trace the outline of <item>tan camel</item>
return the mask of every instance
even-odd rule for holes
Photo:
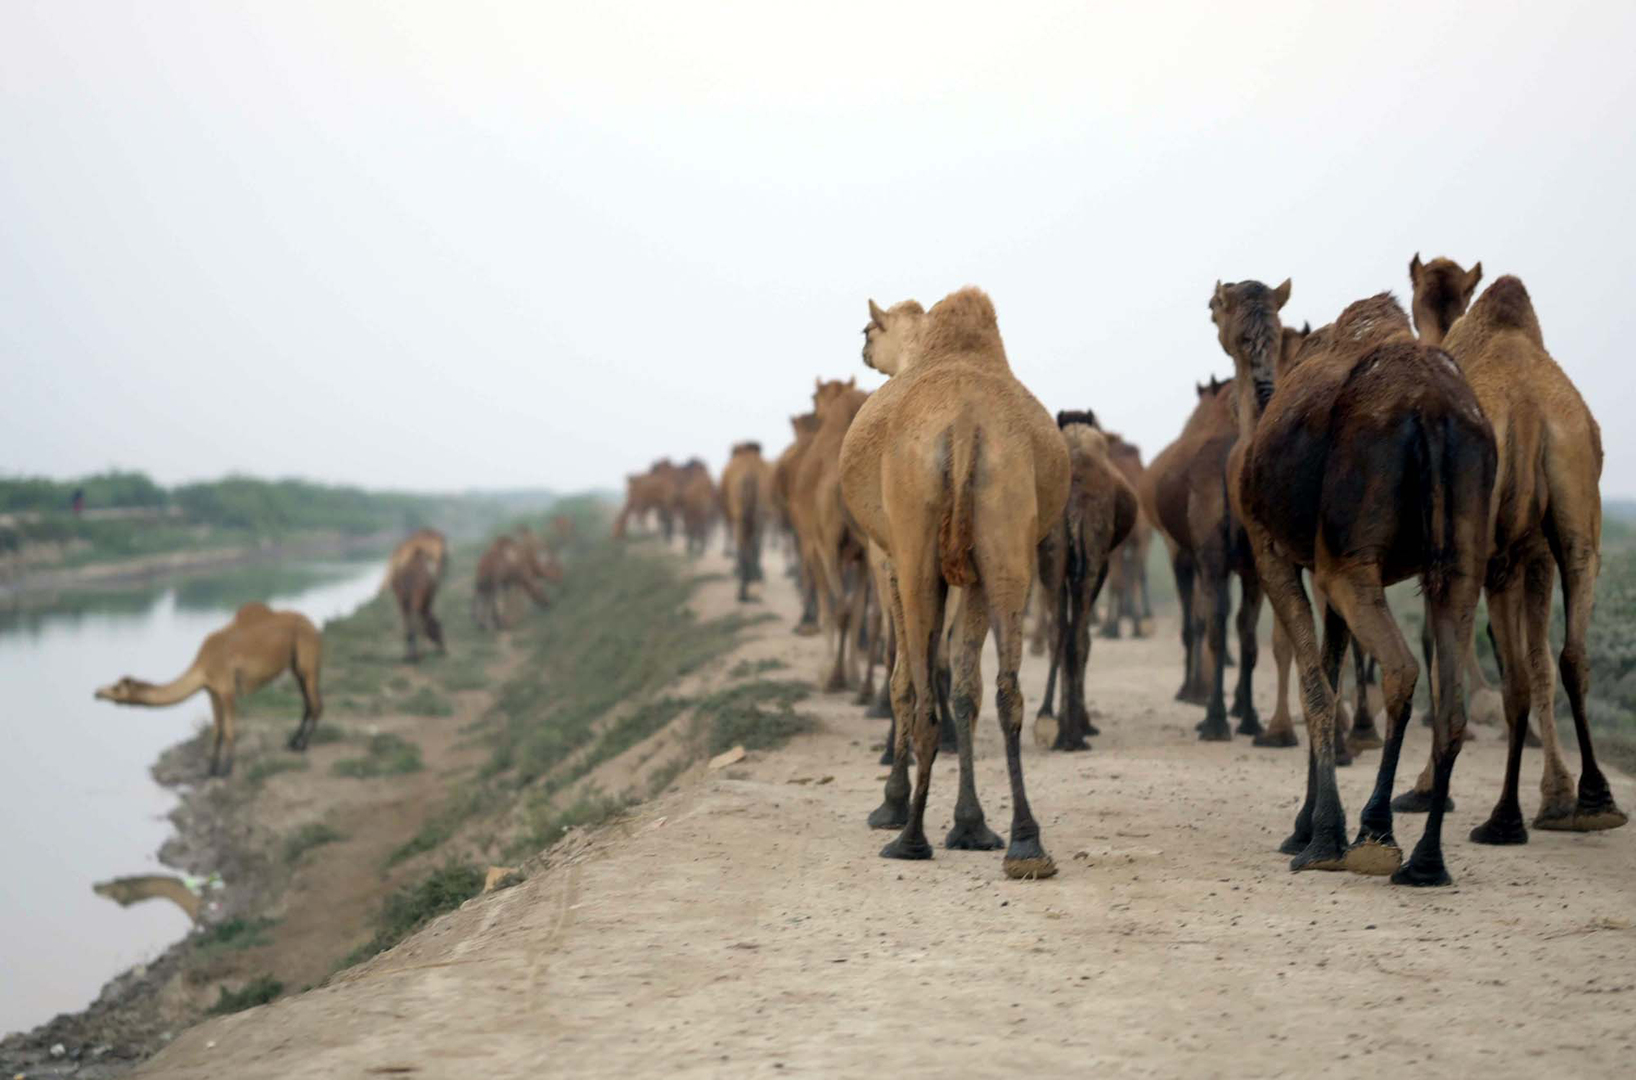
[[[1107,586],[1108,597],[1107,608],[1100,632],[1102,637],[1112,639],[1120,638],[1122,620],[1130,619],[1132,636],[1138,638],[1146,636],[1145,622],[1153,618],[1147,575],[1147,561],[1154,530],[1146,515],[1138,510],[1130,532],[1111,556]],[[1115,433],[1106,433],[1110,458],[1134,493],[1140,485],[1144,469],[1140,449]]]
[[[625,537],[631,520],[642,522],[650,512],[659,518],[662,534],[667,542],[672,538],[675,524],[674,505],[676,500],[679,469],[667,458],[656,461],[647,473],[628,475],[626,479],[627,489],[626,501],[613,526],[613,534],[616,539]]]
[[[446,652],[441,625],[432,608],[440,583],[440,578],[430,557],[423,551],[415,551],[407,561],[395,567],[392,572],[391,585],[398,606],[406,640],[407,658],[411,661],[418,660],[417,637],[422,632],[440,652]]]
[[[672,513],[682,522],[686,550],[689,555],[702,555],[707,545],[709,533],[718,514],[720,504],[718,492],[702,459],[692,458],[677,472]]]
[[[1330,328],[1313,334],[1324,343],[1279,381],[1279,313],[1291,288],[1247,281],[1217,286],[1209,304],[1222,348],[1233,358],[1241,439],[1228,466],[1230,492],[1250,540],[1263,587],[1296,653],[1309,741],[1307,796],[1283,851],[1293,855],[1291,870],[1338,869],[1391,874],[1395,884],[1449,884],[1441,847],[1443,804],[1467,717],[1458,650],[1471,633],[1487,548],[1484,530],[1497,459],[1493,434],[1469,386],[1444,352],[1415,341],[1407,316],[1388,293],[1353,303]],[[1448,688],[1433,719],[1436,754],[1435,800],[1424,833],[1406,864],[1393,835],[1389,800],[1419,668],[1385,601],[1385,585],[1418,576],[1439,645],[1438,681]],[[1357,841],[1348,849],[1336,777],[1336,687],[1342,658],[1354,634],[1381,666],[1390,729]],[[1321,651],[1301,576],[1305,566],[1329,604]]]
[[[1520,763],[1530,714],[1538,718],[1545,758],[1536,828],[1583,831],[1616,828],[1626,823],[1597,764],[1585,710],[1589,673],[1585,644],[1600,563],[1602,449],[1598,424],[1568,376],[1546,351],[1536,313],[1522,281],[1502,275],[1452,327],[1442,343],[1463,372],[1494,431],[1499,449],[1499,465],[1487,518],[1492,541],[1485,580],[1491,631],[1501,664],[1508,735],[1507,767],[1501,796],[1488,821],[1471,831],[1472,841],[1510,845],[1528,840],[1518,798]],[[1581,752],[1581,775],[1576,793],[1559,745],[1554,714],[1556,677],[1549,660],[1549,638],[1553,577],[1561,574],[1566,628],[1560,666]],[[1392,805],[1417,809],[1430,803],[1433,771],[1430,765],[1415,790]],[[1433,260],[1417,280],[1416,312],[1434,302],[1420,299],[1421,285],[1444,260]],[[1464,279],[1475,283],[1476,269]]]
[[[1018,674],[1023,644],[1023,619],[1040,542],[1060,518],[1069,492],[1069,451],[1051,416],[1011,373],[990,299],[971,287],[945,298],[927,313],[911,300],[884,311],[871,301],[863,359],[889,379],[863,406],[845,439],[841,460],[846,505],[867,535],[885,550],[891,562],[890,609],[899,650],[892,676],[893,711],[900,723],[883,805],[869,817],[872,827],[903,829],[881,852],[887,858],[924,859],[932,854],[924,832],[925,805],[939,740],[933,673],[948,587],[961,586],[953,660],[953,717],[958,738],[960,783],[948,847],[991,851],[1002,842],[986,825],[975,788],[972,743],[981,690],[980,651],[992,626],[999,656],[996,703],[1010,777],[1013,818],[1003,869],[1013,878],[1042,878],[1055,874],[1025,792],[1020,747],[1024,705]],[[917,773],[911,799],[907,773],[912,737]]]
[[[505,613],[513,589],[520,589],[542,609],[550,604],[542,582],[560,583],[564,574],[554,555],[547,551],[543,560],[535,546],[507,534],[496,538],[485,551],[478,563],[472,610],[473,620],[479,629],[504,629],[509,625]]]
[[[738,598],[741,602],[749,602],[749,583],[763,579],[761,556],[766,522],[772,512],[772,468],[762,457],[760,442],[744,442],[734,446],[728,463],[723,471],[721,487],[728,532],[733,538],[736,556],[736,568],[740,584]]]
[[[791,485],[790,508],[803,560],[815,584],[821,626],[830,639],[832,666],[823,686],[829,691],[842,691],[859,682],[856,648],[848,650],[850,632],[861,617],[866,575],[864,539],[853,530],[842,501],[840,455],[846,432],[869,395],[856,387],[855,378],[844,383],[819,381],[813,398],[819,426],[803,455]]]
[[[1097,427],[1094,414],[1088,411],[1059,411],[1056,419],[1069,451],[1071,483],[1063,515],[1038,546],[1039,578],[1055,604],[1050,670],[1035,729],[1036,742],[1060,751],[1088,750],[1087,736],[1100,734],[1091,722],[1085,699],[1084,677],[1089,658],[1094,604],[1107,579],[1116,548],[1128,538],[1138,514],[1136,493],[1110,454],[1109,442]],[[1059,724],[1051,706],[1059,670],[1062,675],[1062,699]]]
[[[794,440],[780,455],[773,467],[772,498],[774,509],[787,546],[787,566],[794,569],[802,597],[802,615],[793,631],[799,634],[816,634],[819,630],[816,585],[801,555],[799,539],[796,533],[790,503],[795,478],[803,457],[819,427],[815,411],[791,417]]]
[[[448,543],[444,534],[437,530],[429,528],[421,528],[412,533],[397,545],[389,558],[385,577],[381,587],[382,592],[391,589],[394,577],[399,570],[418,554],[425,554],[438,583],[442,581],[446,571],[448,554]]]
[[[320,685],[322,642],[319,630],[304,616],[294,611],[273,611],[261,602],[243,604],[228,625],[206,636],[191,666],[171,683],[156,685],[127,676],[95,691],[95,698],[120,704],[158,707],[178,704],[204,689],[212,702],[215,733],[209,775],[230,775],[234,758],[236,709],[238,701],[288,670],[295,678],[304,701],[303,717],[287,743],[292,750],[305,750],[322,712]]]

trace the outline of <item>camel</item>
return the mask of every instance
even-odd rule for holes
[[[448,542],[444,534],[437,530],[429,528],[419,528],[398,544],[389,558],[385,577],[381,586],[381,591],[391,590],[395,576],[399,570],[418,554],[425,554],[437,582],[441,582],[446,572],[448,553]]]
[[[513,588],[520,589],[542,608],[550,605],[541,581],[562,582],[561,566],[548,550],[543,562],[534,546],[511,536],[503,535],[496,538],[485,551],[478,563],[472,610],[473,620],[479,629],[504,629],[507,625],[504,611]]]
[[[924,833],[924,812],[939,739],[933,672],[948,588],[960,586],[953,656],[953,720],[957,735],[960,781],[948,848],[993,851],[1003,842],[987,827],[975,788],[972,745],[981,689],[980,652],[992,626],[999,660],[995,699],[1011,785],[1013,824],[1002,867],[1011,878],[1046,878],[1057,872],[1026,798],[1020,747],[1024,703],[1019,680],[1024,610],[1035,573],[1036,547],[1061,517],[1070,485],[1068,447],[1048,412],[1011,373],[991,300],[975,287],[950,294],[927,312],[910,300],[883,311],[871,300],[862,359],[889,378],[860,409],[841,448],[841,467],[846,506],[867,536],[881,546],[892,563],[888,598],[899,654],[892,675],[892,700],[898,731],[883,804],[869,818],[872,827],[903,830],[880,854],[887,858],[926,859],[933,854]],[[907,777],[911,738],[917,770],[912,798]]]
[[[92,884],[94,894],[113,900],[123,908],[151,899],[168,900],[181,910],[193,921],[198,921],[203,904],[202,897],[190,890],[182,878],[172,875],[141,875],[119,878]]]
[[[394,568],[392,572],[391,584],[399,609],[405,633],[407,658],[411,661],[418,660],[417,635],[422,631],[440,652],[446,652],[441,625],[431,608],[441,582],[430,557],[423,551],[415,551],[407,562]]]
[[[673,537],[675,519],[673,513],[679,469],[666,457],[655,462],[645,474],[629,474],[626,479],[627,491],[626,501],[615,521],[613,528],[613,537],[620,540],[626,536],[629,522],[634,519],[640,522],[651,512],[658,516],[662,533],[667,543]]]
[[[790,504],[795,475],[818,427],[818,421],[815,411],[791,417],[794,440],[780,455],[773,467],[772,501],[787,547],[787,567],[793,570],[793,576],[797,578],[803,600],[802,615],[793,631],[807,636],[819,632],[816,585],[801,554]]]
[[[722,474],[721,488],[728,533],[733,539],[736,555],[740,602],[749,602],[749,583],[763,579],[761,564],[762,539],[766,520],[771,511],[772,469],[762,457],[760,442],[744,442],[734,446],[729,461]]]
[[[1122,620],[1129,618],[1133,638],[1145,637],[1144,621],[1153,617],[1147,577],[1147,557],[1153,534],[1153,525],[1139,509],[1130,532],[1113,553],[1109,565],[1107,610],[1100,631],[1102,637],[1112,639],[1120,638]],[[1105,433],[1111,460],[1134,492],[1140,485],[1143,469],[1141,450],[1115,433]]]
[[[1509,753],[1502,793],[1488,820],[1469,834],[1479,844],[1519,844],[1528,841],[1518,797],[1520,762],[1531,714],[1538,719],[1545,760],[1535,828],[1580,831],[1611,829],[1626,823],[1597,764],[1585,710],[1589,674],[1585,647],[1600,559],[1601,508],[1599,486],[1603,455],[1598,424],[1568,376],[1547,352],[1530,296],[1520,279],[1507,275],[1496,280],[1441,339],[1463,373],[1494,430],[1499,449],[1499,466],[1486,521],[1491,541],[1484,582],[1493,638],[1501,669]],[[1566,629],[1559,661],[1581,753],[1581,775],[1576,792],[1562,755],[1554,715],[1556,676],[1549,663],[1552,583],[1560,573]],[[1414,790],[1393,803],[1394,809],[1420,809],[1433,803],[1434,768],[1429,767]],[[1434,267],[1456,265],[1441,259],[1429,263],[1416,281],[1415,312],[1435,306]],[[1461,279],[1475,285],[1478,268]],[[1422,300],[1422,287],[1434,298]]]
[[[1151,494],[1153,515],[1171,548],[1184,617],[1184,643],[1188,648],[1188,675],[1180,699],[1206,704],[1206,715],[1198,730],[1201,740],[1223,741],[1232,739],[1225,696],[1226,632],[1230,603],[1230,575],[1240,578],[1242,598],[1237,621],[1240,646],[1239,672],[1231,714],[1239,717],[1238,733],[1254,737],[1264,733],[1253,703],[1253,675],[1258,656],[1257,627],[1262,595],[1245,533],[1231,511],[1224,483],[1229,454],[1240,437],[1232,406],[1235,393],[1233,380],[1221,383],[1212,380],[1210,392],[1201,387],[1201,401],[1179,439],[1153,462]]]
[[[674,491],[673,514],[682,521],[687,554],[695,556],[703,554],[720,505],[716,488],[703,461],[693,457],[678,472]]]
[[[1088,750],[1087,736],[1099,734],[1091,723],[1085,700],[1084,677],[1089,658],[1094,603],[1109,575],[1116,549],[1130,536],[1137,513],[1137,495],[1111,456],[1109,441],[1097,427],[1093,412],[1060,411],[1056,418],[1070,455],[1070,489],[1063,515],[1038,546],[1039,576],[1055,606],[1050,670],[1036,725],[1036,741],[1058,751]],[[1055,723],[1051,700],[1060,668],[1062,675],[1061,723]]]
[[[818,380],[813,398],[818,424],[791,483],[789,505],[802,557],[815,586],[821,626],[830,639],[833,665],[824,684],[826,691],[842,691],[858,682],[856,649],[847,651],[849,632],[860,618],[865,576],[865,542],[854,530],[842,502],[840,450],[848,428],[869,395],[856,387],[855,378],[844,383]]]
[[[322,713],[320,678],[322,640],[319,630],[304,616],[294,611],[274,611],[261,602],[243,604],[228,625],[206,636],[190,668],[173,681],[159,686],[127,676],[95,691],[94,698],[119,704],[158,707],[178,704],[204,689],[212,703],[214,736],[209,776],[227,776],[233,771],[237,702],[287,670],[294,676],[304,701],[303,717],[287,743],[291,750],[304,751]]]
[[[1455,659],[1473,624],[1487,548],[1484,530],[1496,465],[1495,437],[1470,388],[1444,352],[1416,341],[1402,307],[1387,293],[1350,304],[1331,327],[1315,332],[1302,362],[1278,380],[1279,315],[1291,289],[1287,280],[1275,289],[1256,281],[1217,284],[1209,305],[1222,348],[1234,361],[1240,440],[1229,464],[1229,490],[1252,547],[1260,580],[1297,658],[1309,744],[1306,799],[1282,851],[1292,855],[1291,869],[1391,873],[1393,883],[1416,886],[1450,884],[1441,846],[1443,803],[1467,718],[1462,673]],[[1439,646],[1438,679],[1445,688],[1433,724],[1436,760],[1433,804],[1421,839],[1406,863],[1392,833],[1391,791],[1419,668],[1386,603],[1384,586],[1411,577],[1419,577]],[[1341,661],[1352,635],[1381,666],[1390,730],[1356,841],[1348,848],[1336,779],[1335,692]],[[1300,574],[1305,566],[1328,601],[1321,652]]]

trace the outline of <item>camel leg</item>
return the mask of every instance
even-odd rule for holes
[[[889,682],[891,688],[893,721],[889,734],[888,748],[892,755],[891,768],[885,786],[883,804],[869,815],[868,824],[873,829],[901,829],[908,823],[910,786],[907,771],[910,760],[909,743],[916,703],[916,693],[906,649],[898,648]],[[889,580],[891,612],[895,637],[899,644],[903,643],[904,607],[895,565]]]
[[[1041,879],[1054,876],[1057,867],[1040,842],[1040,829],[1030,810],[1024,783],[1020,749],[1024,704],[1018,677],[1022,645],[1022,620],[1026,589],[997,587],[991,584],[987,592],[990,621],[994,629],[999,660],[996,689],[997,718],[1005,744],[1013,810],[1009,842],[1003,862],[1003,870],[1011,878]],[[1002,562],[1003,566],[1028,566],[1032,561],[1032,551],[1026,548],[1014,554],[1014,561]],[[1005,581],[999,574],[980,571],[986,582]],[[985,558],[986,570],[997,569]]]
[[[303,699],[303,715],[288,744],[290,749],[300,751],[305,750],[323,710],[322,696],[319,684],[321,656],[314,647],[298,645],[296,655],[291,670]]]
[[[997,850],[1005,846],[1003,839],[988,827],[975,788],[973,748],[976,723],[982,691],[981,654],[987,635],[988,608],[980,585],[964,587],[957,612],[950,652],[952,663],[953,726],[956,730],[959,765],[959,785],[953,825],[945,840],[946,848],[958,850]]]
[[[1289,747],[1299,745],[1288,704],[1290,667],[1293,656],[1293,648],[1279,621],[1275,618],[1273,629],[1273,650],[1277,680],[1275,711],[1269,726],[1264,733],[1254,738],[1253,745],[1260,747]]]
[[[1257,629],[1261,611],[1262,599],[1259,581],[1252,572],[1240,574],[1241,602],[1236,621],[1241,663],[1234,701],[1230,715],[1241,718],[1235,732],[1242,735],[1259,736],[1263,731],[1253,700],[1253,675],[1259,656]]]
[[[1090,586],[1084,602],[1084,616],[1078,629],[1077,646],[1079,651],[1077,685],[1075,692],[1081,730],[1089,737],[1099,736],[1102,732],[1092,722],[1090,709],[1087,704],[1084,686],[1084,679],[1091,651],[1091,626],[1094,620],[1094,609],[1097,598],[1102,592],[1107,576],[1107,567],[1105,563],[1096,580]]]
[[[1397,813],[1428,813],[1432,805],[1431,791],[1434,784],[1436,753],[1434,746],[1423,769],[1410,790],[1395,798],[1390,808]],[[1436,711],[1439,694],[1430,605],[1428,600],[1422,626],[1421,644],[1424,661],[1428,674],[1428,690],[1433,710],[1422,718],[1424,723],[1430,723],[1430,716]],[[1451,798],[1442,805],[1445,812],[1452,811],[1455,807]]]
[[[1199,561],[1201,580],[1197,588],[1198,596],[1195,602],[1201,607],[1208,640],[1207,645],[1213,663],[1207,671],[1209,691],[1204,720],[1199,729],[1199,739],[1207,741],[1230,741],[1232,736],[1225,702],[1226,630],[1230,605],[1228,576],[1224,562],[1211,553],[1201,553]]]
[[[884,629],[884,651],[883,664],[884,668],[880,690],[868,714],[869,718],[882,719],[892,719],[891,673],[895,665],[896,649],[896,633],[888,617]],[[891,762],[883,760],[883,765]]]
[[[1193,595],[1195,568],[1191,554],[1177,547],[1172,553],[1172,566],[1175,577],[1180,611],[1181,636],[1184,649],[1184,679],[1174,699],[1187,702],[1192,694],[1196,646],[1193,622]]]
[[[1053,703],[1057,694],[1057,685],[1062,653],[1061,643],[1063,630],[1067,620],[1068,601],[1066,587],[1058,587],[1050,599],[1055,609],[1056,614],[1048,633],[1049,657],[1048,677],[1036,718],[1052,718],[1056,716]],[[1048,725],[1043,727],[1036,721],[1036,737],[1046,745],[1052,745],[1060,736],[1061,730],[1059,725],[1056,733],[1049,738],[1045,738]]]
[[[1083,698],[1083,673],[1089,650],[1089,623],[1093,617],[1082,570],[1074,565],[1078,560],[1070,557],[1071,568],[1067,570],[1061,590],[1060,617],[1057,632],[1057,645],[1053,652],[1053,668],[1060,662],[1062,681],[1060,705],[1061,723],[1051,749],[1071,752],[1091,749],[1086,740],[1088,724]]]
[[[915,860],[932,858],[932,850],[924,834],[924,816],[933,766],[939,749],[940,733],[932,679],[942,632],[946,588],[932,560],[922,552],[907,552],[904,564],[899,567],[903,620],[903,655],[907,658],[914,690],[915,701],[910,734],[915,756],[916,776],[902,832],[881,850],[882,857]],[[905,571],[916,576],[906,583],[902,576]]]
[[[1333,725],[1335,706],[1333,690],[1323,676],[1310,603],[1301,582],[1299,569],[1276,554],[1270,539],[1254,522],[1246,522],[1262,587],[1288,637],[1299,666],[1303,710],[1308,731],[1309,752],[1307,794],[1292,834],[1280,850],[1297,852],[1291,862],[1291,870],[1343,869],[1346,842],[1344,814],[1336,782]]]
[[[1585,707],[1589,678],[1586,644],[1594,597],[1594,585],[1599,559],[1595,549],[1570,537],[1566,543],[1558,541],[1555,552],[1562,579],[1566,628],[1564,646],[1559,658],[1562,679],[1574,719],[1577,740],[1581,756],[1581,773],[1572,825],[1574,831],[1596,831],[1621,827],[1629,818],[1615,803],[1605,777],[1597,764]],[[1559,528],[1554,536],[1567,531]]]
[[[1354,637],[1352,655],[1355,679],[1355,702],[1352,731],[1347,739],[1348,749],[1355,754],[1363,751],[1383,747],[1383,742],[1376,729],[1373,715],[1368,700],[1369,681],[1366,658],[1360,640]]]
[[[1523,567],[1522,611],[1526,637],[1524,659],[1530,692],[1530,715],[1537,719],[1544,752],[1544,769],[1540,785],[1541,801],[1534,827],[1549,829],[1556,822],[1562,828],[1572,819],[1575,795],[1571,777],[1563,757],[1555,723],[1554,704],[1556,675],[1550,657],[1549,629],[1555,569],[1547,553],[1540,551]]]
[[[439,653],[446,653],[446,645],[443,637],[441,623],[429,608],[424,612],[422,620],[424,632]]]
[[[1522,616],[1524,583],[1522,574],[1517,574],[1500,590],[1490,589],[1488,595],[1489,631],[1502,672],[1502,692],[1508,736],[1506,768],[1501,794],[1487,821],[1473,829],[1469,835],[1472,842],[1496,845],[1523,844],[1528,838],[1519,800],[1520,773],[1531,695],[1529,666],[1526,656],[1526,632]]]

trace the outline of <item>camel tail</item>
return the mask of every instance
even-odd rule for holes
[[[1442,600],[1446,595],[1450,579],[1457,565],[1456,521],[1451,496],[1455,477],[1450,465],[1451,442],[1448,421],[1443,418],[1421,423],[1415,443],[1415,452],[1421,480],[1421,507],[1423,536],[1425,540],[1426,556],[1421,582],[1423,594],[1433,600]]]
[[[947,432],[948,445],[946,481],[951,496],[939,530],[939,549],[942,575],[947,583],[954,586],[968,586],[976,583],[977,577],[972,558],[974,543],[973,512],[975,477],[980,446],[980,430],[969,419],[962,417]]]

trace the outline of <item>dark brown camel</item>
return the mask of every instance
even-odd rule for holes
[[[1309,741],[1307,797],[1282,850],[1294,856],[1290,868],[1392,872],[1393,882],[1412,885],[1449,884],[1441,847],[1443,805],[1466,719],[1458,650],[1471,631],[1488,546],[1484,533],[1496,459],[1493,433],[1469,387],[1445,352],[1416,342],[1405,314],[1389,293],[1351,304],[1331,327],[1314,333],[1301,364],[1279,381],[1280,311],[1289,294],[1288,280],[1276,289],[1248,281],[1217,286],[1209,305],[1221,344],[1234,360],[1242,437],[1229,468],[1230,489],[1249,537],[1264,589],[1296,653]],[[1436,802],[1412,856],[1405,864],[1392,831],[1390,797],[1419,668],[1385,602],[1385,585],[1419,576],[1440,646],[1438,679],[1452,692],[1443,694],[1434,721]],[[1390,729],[1356,843],[1347,847],[1345,818],[1336,783],[1335,690],[1342,658],[1353,634],[1381,665]],[[1300,574],[1306,566],[1329,602],[1321,651]]]
[[[479,560],[473,599],[473,620],[479,629],[503,629],[508,625],[504,611],[513,588],[520,589],[542,608],[550,605],[542,582],[561,582],[563,574],[559,564],[549,551],[543,561],[534,547],[511,536],[502,535],[494,540]]]
[[[1108,443],[1090,411],[1062,411],[1056,417],[1069,451],[1071,483],[1063,515],[1039,546],[1040,579],[1057,614],[1052,622],[1050,671],[1036,722],[1036,741],[1062,751],[1088,750],[1087,737],[1099,733],[1091,722],[1085,699],[1084,679],[1090,653],[1094,604],[1107,578],[1115,549],[1128,537],[1138,512],[1135,492],[1111,458]],[[1060,669],[1062,676],[1061,722],[1056,722],[1051,701]]]
[[[440,581],[435,564],[424,552],[417,551],[410,556],[407,562],[394,568],[391,580],[392,590],[397,601],[405,634],[407,658],[411,661],[418,660],[417,635],[423,632],[440,653],[446,651],[440,623],[432,609]]]
[[[1442,342],[1462,370],[1496,433],[1500,460],[1489,513],[1491,544],[1485,579],[1491,632],[1502,669],[1504,710],[1510,739],[1503,791],[1488,821],[1471,831],[1472,841],[1511,845],[1528,840],[1518,797],[1520,765],[1530,714],[1538,718],[1545,756],[1536,828],[1584,831],[1614,828],[1626,823],[1597,764],[1585,710],[1589,672],[1585,645],[1600,560],[1601,507],[1599,485],[1603,456],[1598,424],[1570,379],[1545,349],[1538,319],[1522,281],[1502,275],[1448,331]],[[1561,574],[1566,635],[1559,662],[1582,757],[1577,794],[1561,753],[1554,716],[1555,677],[1548,653],[1553,576]],[[1418,809],[1436,799],[1423,782],[1393,805]],[[1421,284],[1443,260],[1433,260],[1417,282],[1416,312],[1434,302],[1420,299]]]

